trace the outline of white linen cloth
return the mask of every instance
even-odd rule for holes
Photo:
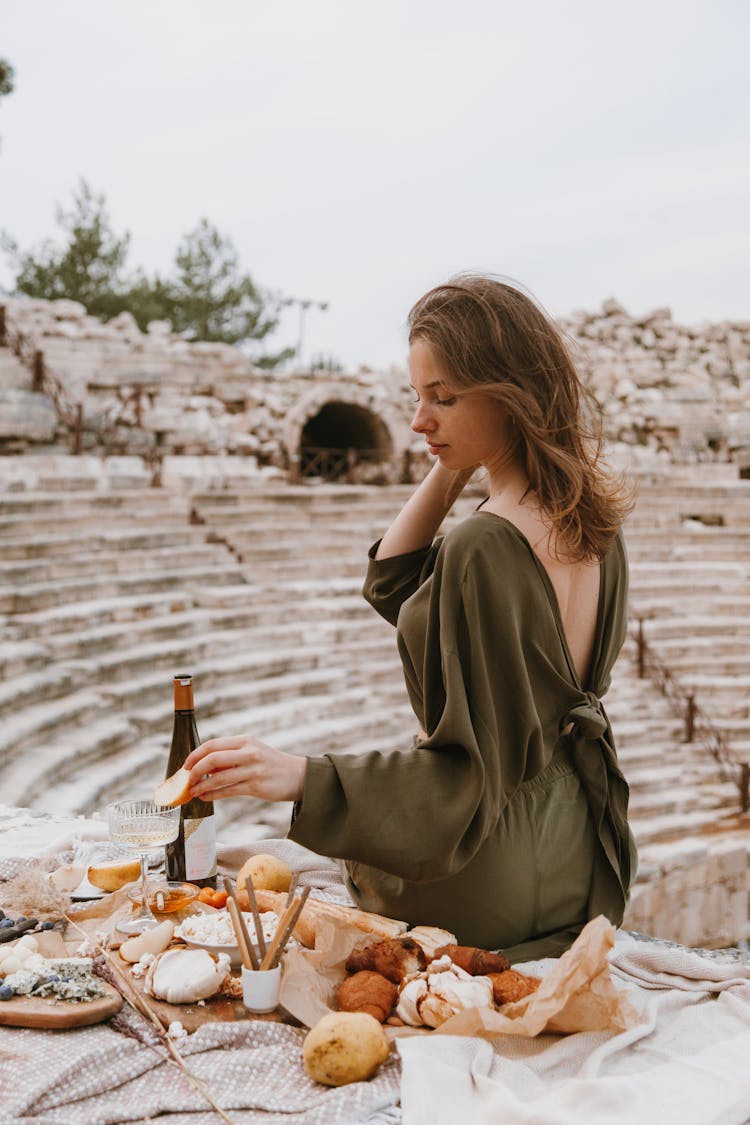
[[[397,1041],[402,1061],[401,1107],[404,1125],[454,1125],[459,1120],[484,1125],[628,1125],[652,1121],[662,1125],[745,1125],[750,1119],[750,965],[723,961],[668,943],[641,940],[619,933],[612,957],[613,972],[643,1016],[643,1023],[621,1034],[601,1032],[564,1036],[542,1035],[530,1041],[511,1036],[485,1040],[443,1036],[409,1038]],[[545,961],[523,967],[530,972],[544,972]]]

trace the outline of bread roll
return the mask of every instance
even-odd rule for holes
[[[182,767],[158,785],[153,795],[153,800],[155,804],[165,807],[174,807],[184,804],[190,799],[189,792],[189,785],[190,773]]]
[[[320,922],[327,920],[350,925],[374,936],[386,938],[395,937],[405,932],[408,926],[405,922],[362,911],[353,907],[348,907],[316,899],[309,898],[303,909],[293,932],[296,939],[309,948],[313,948],[315,944],[315,933]],[[286,901],[286,895],[276,892],[257,890],[255,895],[260,911],[269,910],[281,915]],[[242,889],[237,895],[239,905],[243,911],[249,911],[250,905],[246,891]]]

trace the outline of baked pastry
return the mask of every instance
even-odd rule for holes
[[[389,1017],[396,1002],[398,991],[396,985],[380,973],[367,970],[361,970],[343,980],[338,992],[338,1008],[343,1011],[358,1012],[367,1012],[382,1023]]]
[[[536,991],[541,982],[540,978],[524,974],[512,969],[497,973],[488,973],[487,975],[492,984],[494,1002],[498,1006],[520,1000]]]
[[[359,950],[354,950],[346,960],[346,972],[354,973],[363,970],[371,970],[381,974],[398,985],[406,976],[423,970],[427,964],[427,957],[420,945],[412,938],[406,936],[374,942]]]
[[[430,961],[435,957],[438,949],[447,944],[456,942],[456,935],[438,927],[423,925],[418,925],[408,930],[408,936],[419,943]]]
[[[439,958],[447,955],[453,963],[472,976],[486,975],[490,973],[501,973],[510,969],[510,963],[502,954],[494,953],[480,948],[449,944],[443,946],[436,950],[435,957]]]

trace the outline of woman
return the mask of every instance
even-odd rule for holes
[[[412,747],[396,753],[331,754],[307,759],[281,753],[248,736],[207,741],[189,757],[193,793],[211,799],[242,794],[297,802],[289,837],[321,854],[344,859],[351,894],[362,908],[453,931],[462,943],[505,949],[514,961],[560,954],[588,920],[601,913],[620,923],[636,859],[627,820],[628,788],[618,767],[608,720],[600,702],[626,631],[627,566],[620,527],[629,505],[620,487],[603,474],[583,417],[584,392],[558,329],[520,289],[490,278],[464,275],[425,294],[410,313],[410,372],[417,403],[412,429],[423,435],[436,463],[371,553],[364,596],[395,627],[407,688],[421,730]],[[487,473],[489,496],[479,509],[442,538],[434,538],[456,497],[480,464]]]

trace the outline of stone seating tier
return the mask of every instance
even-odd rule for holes
[[[110,504],[99,492],[42,493],[38,509],[30,492],[18,493],[0,516],[13,524],[13,554],[0,563],[0,717],[0,783],[8,801],[69,811],[92,811],[111,798],[131,794],[135,780],[145,793],[163,776],[171,724],[171,675],[183,670],[193,671],[202,737],[248,729],[293,753],[402,748],[416,726],[405,693],[392,630],[360,598],[366,552],[410,490],[329,487],[245,490],[164,498],[159,491],[150,509],[140,489],[123,489]],[[702,747],[682,743],[683,723],[653,684],[636,678],[632,638],[618,662],[607,702],[625,772],[631,778],[633,823],[641,850],[640,885],[661,869],[649,850],[690,833],[734,836],[738,830],[737,791]],[[655,647],[663,640],[687,678],[720,654],[698,698],[726,677],[728,702],[721,714],[729,732],[747,737],[747,719],[734,695],[744,676],[750,615],[744,533],[733,528],[727,555],[650,560],[655,524],[647,519],[627,524],[633,605],[657,616],[645,628]],[[254,817],[259,836],[285,831],[288,807],[227,801],[218,807],[222,826]],[[731,529],[675,522],[656,534],[675,552],[702,537],[714,548]],[[479,494],[461,497],[457,518],[475,508]],[[65,533],[48,531],[60,512],[65,514]],[[136,516],[139,509],[151,512],[145,525]],[[640,505],[649,506],[648,493],[642,488]]]

